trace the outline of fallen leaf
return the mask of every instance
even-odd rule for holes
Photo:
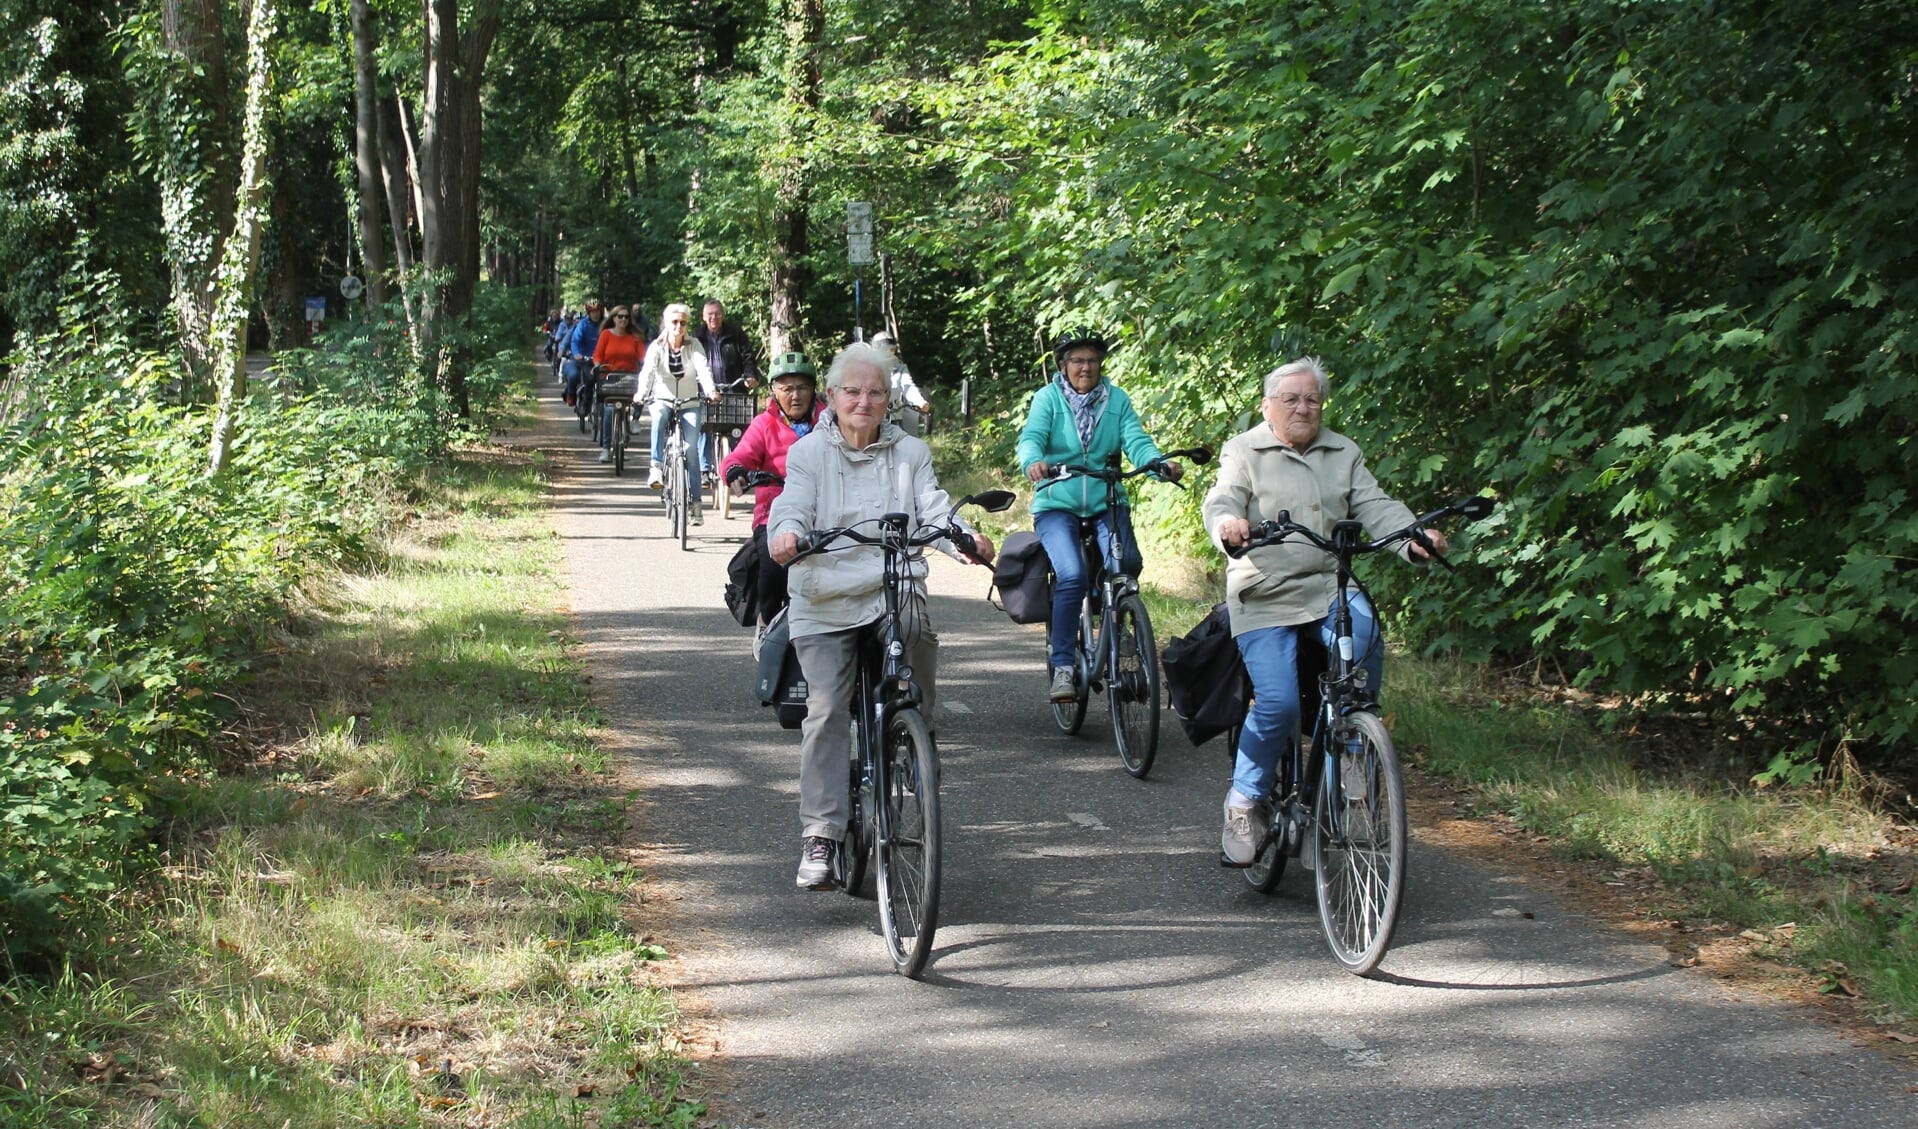
[[[216,938],[215,942],[217,950],[237,954],[241,952],[240,946],[223,938]]]
[[[496,799],[500,797],[502,793],[498,791],[491,791],[474,794],[469,799],[475,801],[482,801]]]
[[[1918,1036],[1896,1031],[1886,1033],[1885,1037],[1889,1040],[1904,1044],[1918,1044]]]
[[[573,1096],[579,1098],[588,1098],[593,1097],[596,1093],[596,1085],[583,1083],[575,1086]]]

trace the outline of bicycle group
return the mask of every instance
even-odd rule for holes
[[[938,484],[927,443],[901,426],[897,354],[874,340],[840,349],[823,377],[802,353],[784,353],[770,366],[771,402],[753,416],[716,472],[730,495],[754,491],[753,535],[737,560],[728,602],[755,634],[762,700],[772,703],[779,683],[802,681],[799,888],[862,894],[870,860],[881,923],[896,969],[916,977],[925,966],[937,922],[940,850],[935,712],[938,640],[927,618],[924,549],[931,545],[966,563],[991,564],[997,548],[959,514],[966,505],[1002,511],[1015,501],[1008,490],[954,500]],[[1226,441],[1200,511],[1210,540],[1228,556],[1216,648],[1233,673],[1205,677],[1227,687],[1234,766],[1223,804],[1218,861],[1269,892],[1292,857],[1312,871],[1323,931],[1338,963],[1361,975],[1374,970],[1389,944],[1403,887],[1407,830],[1400,767],[1378,710],[1385,647],[1375,608],[1352,568],[1358,555],[1389,550],[1412,562],[1442,561],[1449,544],[1435,522],[1490,513],[1490,500],[1474,497],[1419,516],[1382,490],[1353,440],[1322,426],[1329,383],[1318,359],[1303,356],[1264,376],[1258,424]],[[1047,624],[1044,698],[1061,730],[1077,732],[1093,694],[1105,694],[1121,762],[1143,778],[1156,753],[1163,686],[1160,657],[1138,581],[1142,566],[1125,481],[1146,478],[1178,485],[1208,449],[1160,450],[1127,394],[1103,375],[1110,344],[1101,332],[1074,328],[1054,341],[1050,378],[1033,396],[1016,446],[1018,466],[1032,486],[1032,535],[1045,551],[1024,557],[1050,581],[1049,597],[1036,598]],[[671,306],[640,371],[653,373],[655,475],[661,459],[659,409],[677,410],[691,448],[691,384],[708,399],[717,393],[705,356],[682,345],[686,306]]]

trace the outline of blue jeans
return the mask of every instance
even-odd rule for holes
[[[696,491],[699,486],[699,478],[705,469],[699,441],[699,433],[702,410],[695,407],[681,410],[678,415],[679,431],[682,441],[689,448],[691,487]],[[652,465],[664,474],[667,410],[657,405],[654,410],[651,427],[651,449]]]
[[[1074,647],[1080,604],[1091,581],[1081,547],[1081,531],[1088,525],[1094,527],[1100,552],[1109,571],[1116,566],[1110,555],[1111,526],[1117,525],[1123,553],[1118,570],[1136,577],[1142,568],[1142,560],[1134,536],[1128,507],[1119,506],[1087,519],[1063,510],[1044,511],[1034,514],[1034,530],[1047,551],[1055,577],[1049,637],[1049,661],[1051,668],[1071,668],[1074,664]]]
[[[576,397],[582,377],[589,376],[592,368],[592,361],[575,358],[567,358],[562,367],[565,380],[563,395]]]
[[[1241,732],[1231,790],[1248,799],[1263,800],[1275,783],[1277,762],[1293,737],[1299,723],[1298,645],[1301,634],[1314,630],[1329,654],[1335,644],[1329,617],[1299,626],[1263,628],[1242,634],[1236,639],[1252,682],[1255,699]],[[1367,689],[1376,698],[1382,677],[1383,647],[1374,610],[1362,592],[1351,592],[1354,655],[1367,673]]]

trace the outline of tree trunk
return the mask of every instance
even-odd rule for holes
[[[223,259],[223,243],[232,226],[237,173],[232,135],[230,79],[225,44],[221,0],[161,0],[161,50],[183,65],[167,69],[167,89],[159,93],[166,135],[153,142],[162,155],[159,173],[173,305],[187,377],[187,398],[201,397],[219,380],[213,364],[212,325],[216,300],[214,275]]]
[[[266,111],[272,76],[269,47],[276,15],[271,0],[254,0],[248,32],[248,75],[242,144],[239,192],[234,209],[233,229],[226,240],[215,286],[216,295],[211,332],[219,385],[217,410],[210,444],[209,472],[217,475],[226,469],[237,430],[237,412],[246,394],[245,339],[259,246],[261,215],[266,195],[265,161],[267,142]]]
[[[459,0],[426,0],[425,87],[418,149],[423,265],[432,275],[423,320],[429,355],[436,360],[439,377],[459,416],[470,415],[465,378],[468,359],[466,346],[446,347],[455,329],[469,323],[480,259],[478,198],[481,124],[480,99],[482,71],[498,26],[502,0],[478,0],[467,32],[459,31]]]
[[[769,350],[774,355],[798,348],[798,331],[804,312],[807,272],[804,260],[809,250],[810,189],[803,154],[810,143],[820,96],[819,52],[825,24],[823,0],[786,0],[785,27],[786,42],[785,81],[787,103],[781,129],[781,150],[786,154],[777,173]]]
[[[380,182],[379,133],[379,111],[374,53],[374,28],[368,0],[351,0],[351,15],[355,69],[356,140],[355,155],[359,197],[359,230],[368,304],[374,308],[383,306],[387,299],[384,246],[379,219],[380,200],[383,194]]]

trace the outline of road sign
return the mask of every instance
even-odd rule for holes
[[[857,266],[869,265],[874,261],[873,246],[873,227],[872,206],[869,202],[856,201],[847,203],[848,263]]]
[[[356,299],[362,294],[364,287],[362,280],[356,276],[349,274],[341,279],[339,286],[340,293],[346,300],[351,301]]]
[[[310,323],[317,323],[325,321],[327,301],[323,295],[321,296],[311,296],[305,299],[305,320]]]

